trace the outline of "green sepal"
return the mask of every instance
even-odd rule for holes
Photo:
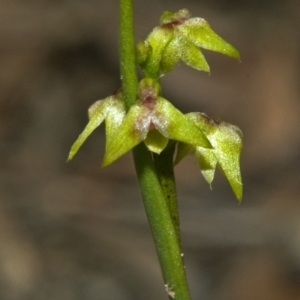
[[[198,47],[218,52],[229,56],[240,60],[240,55],[236,48],[235,48],[230,44],[223,39],[217,34],[213,31],[207,21],[201,18],[192,18],[187,20],[182,24],[178,27],[178,31],[192,43]]]
[[[200,113],[191,113],[186,115],[189,119],[194,121],[197,126],[205,133],[210,142],[213,147],[213,151],[215,158],[210,154],[209,155],[207,150],[204,156],[202,147],[196,147],[196,157],[201,157],[208,166],[211,165],[211,172],[214,168],[215,160],[216,157],[219,166],[228,180],[238,200],[242,199],[243,188],[240,169],[240,155],[242,147],[242,132],[238,127],[231,124],[211,119],[204,114]],[[203,166],[203,161],[198,164]]]
[[[182,49],[182,53],[181,58],[187,65],[198,70],[209,72],[210,72],[210,68],[205,58],[200,49],[188,40],[188,39],[183,38],[181,39],[180,40],[180,45]]]
[[[211,144],[203,132],[191,121],[168,101],[162,97],[158,97],[157,102],[155,109],[155,113],[152,119],[156,129],[162,133],[167,138],[182,142],[193,145],[201,145],[202,147],[211,148]]]
[[[145,140],[146,141],[144,141],[148,149],[153,152],[159,154],[164,150],[167,145],[169,140],[165,137],[158,131],[154,129],[149,131]]]
[[[189,66],[198,70],[209,72],[210,70],[209,66],[204,56],[199,48],[192,43],[188,39],[181,37],[175,37],[166,47],[162,55],[160,70],[163,75],[171,71],[179,63],[180,59]]]
[[[115,131],[122,121],[124,117],[125,113],[125,109],[123,101],[119,97],[115,96],[111,96],[104,99],[105,100],[100,100],[94,103],[89,109],[88,113],[89,117],[89,121],[82,133],[78,137],[76,141],[73,144],[69,153],[68,160],[71,160],[91,133],[106,119],[107,119],[106,133],[110,133]]]
[[[113,105],[110,105],[109,110],[105,119],[105,123],[106,143],[106,147],[108,143],[109,144],[115,133],[120,127],[126,114],[125,103],[120,99],[114,99]]]
[[[109,137],[109,141],[106,145],[106,149],[103,161],[102,166],[106,166],[110,164],[130,150],[146,138],[149,126],[149,121],[146,117],[146,108],[140,105],[136,104],[130,108],[122,123],[122,124],[115,134]]]

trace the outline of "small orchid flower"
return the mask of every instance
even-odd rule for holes
[[[91,133],[105,120],[106,130],[107,143],[109,142],[109,138],[114,134],[121,124],[126,114],[124,102],[123,103],[121,92],[119,92],[115,95],[113,95],[101,100],[96,101],[88,110],[89,121],[87,125],[83,131],[79,136],[72,146],[68,157],[68,161],[71,160]]]
[[[210,142],[201,130],[188,118],[178,110],[167,100],[160,96],[160,86],[154,79],[146,78],[139,83],[139,100],[131,107],[118,130],[109,138],[103,162],[103,166],[109,165],[118,158],[143,141],[144,141],[149,150],[159,154],[167,145],[169,139],[178,141],[196,146],[200,146],[204,148],[211,148]]]
[[[238,200],[241,200],[242,196],[242,182],[239,163],[242,146],[242,133],[239,128],[231,124],[209,118],[206,114],[200,113],[190,113],[186,115],[189,120],[193,121],[196,126],[203,131],[203,132],[207,137],[213,148],[205,148],[201,146],[196,146],[180,143],[178,147],[177,156],[175,160],[175,164],[179,163],[187,154],[195,154],[202,174],[206,180],[211,186],[217,165],[219,166],[225,175],[229,182]]]
[[[182,9],[176,12],[165,11],[161,17],[160,26],[155,27],[144,42],[140,42],[137,46],[137,60],[146,76],[156,78],[169,72],[175,67],[180,60],[184,61],[187,65],[198,70],[209,72],[210,70],[208,63],[199,48],[202,48],[218,52],[235,58],[240,59],[239,52],[231,45],[213,31],[207,21],[201,18],[191,18],[188,9]]]

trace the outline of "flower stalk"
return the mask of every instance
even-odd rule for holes
[[[166,289],[170,299],[187,300],[191,300],[187,282],[176,231],[174,227],[168,206],[164,194],[157,176],[152,158],[151,152],[147,150],[143,143],[136,146],[133,150],[133,154],[136,171],[146,212],[156,247],[165,283]],[[120,48],[122,89],[123,97],[127,111],[135,103],[137,91],[137,77],[136,72],[133,30],[133,25],[132,0],[120,0]]]

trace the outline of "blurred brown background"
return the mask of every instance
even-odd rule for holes
[[[0,5],[0,276],[0,299],[7,300],[81,300],[142,300],[166,299],[163,282],[139,193],[130,153],[105,169],[100,168],[104,147],[103,127],[93,134],[72,162],[65,164],[69,148],[87,122],[86,110],[92,103],[114,92],[120,86],[118,60],[118,1],[103,0],[41,1],[1,0]],[[215,53],[204,52],[211,67],[211,75],[189,69],[182,64],[172,74],[162,79],[164,96],[185,112],[200,111],[238,125],[244,131],[244,150],[242,156],[242,167],[245,191],[242,205],[238,205],[225,179],[218,173],[212,192],[201,176],[193,158],[187,158],[176,168],[177,172],[183,240],[187,271],[194,299],[225,300],[300,300],[300,161],[299,146],[300,84],[300,4],[298,0],[276,1],[267,0],[257,1],[214,0],[206,1],[153,0],[149,1],[135,1],[136,39],[143,39],[156,24],[163,9],[176,10],[186,7],[196,16],[204,17],[218,33],[241,51],[242,63]]]

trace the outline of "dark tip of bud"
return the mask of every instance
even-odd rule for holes
[[[188,10],[184,8],[176,12],[166,11],[162,14],[161,19],[161,26],[167,28],[172,28],[176,26],[180,25],[185,22],[189,17],[190,19],[190,14]]]

